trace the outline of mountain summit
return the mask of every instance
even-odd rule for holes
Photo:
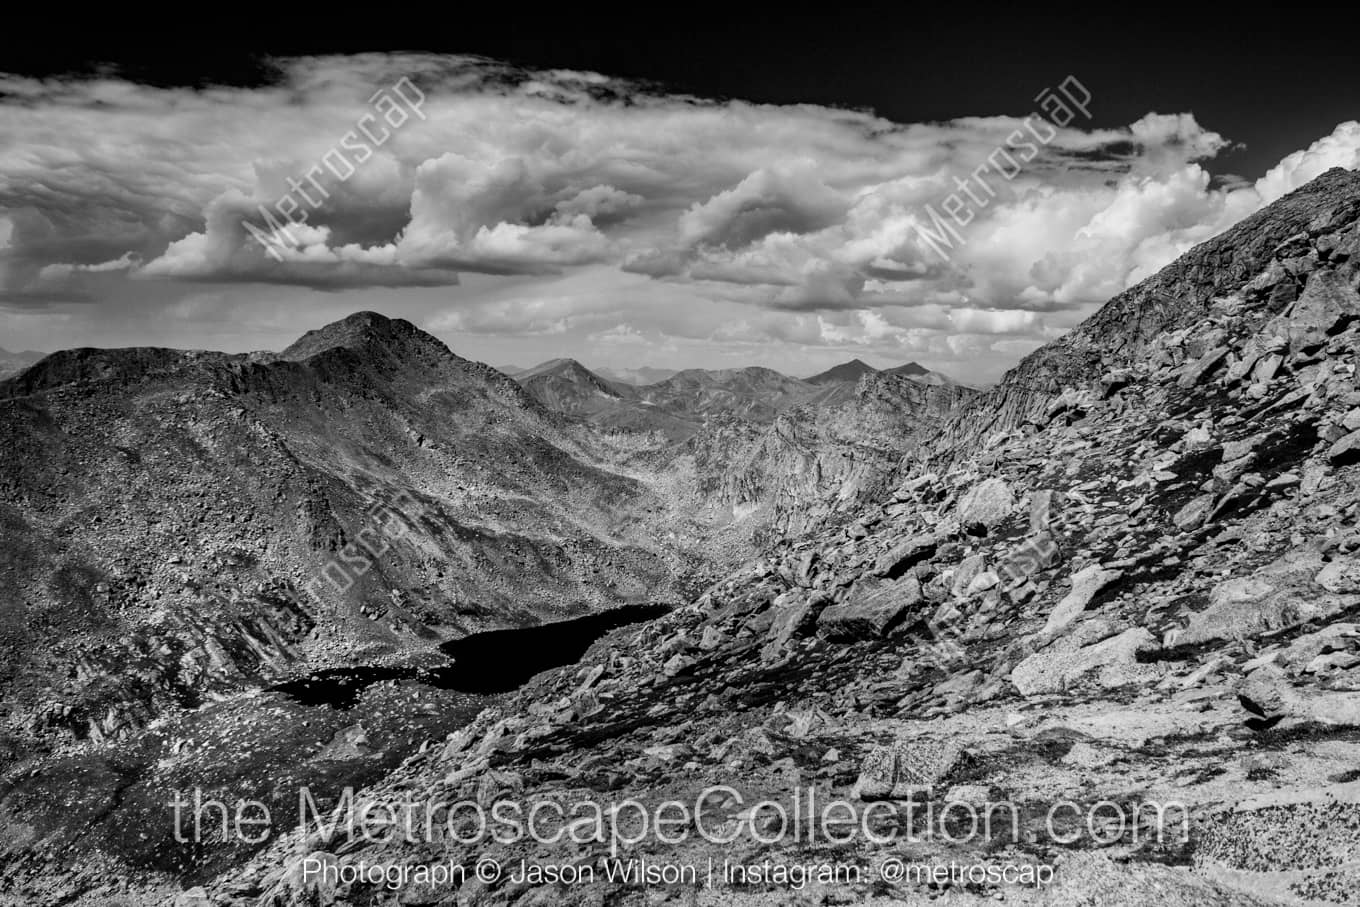
[[[841,382],[854,382],[859,380],[863,375],[876,373],[878,370],[856,358],[804,379],[809,384],[823,384]]]
[[[370,352],[381,349],[391,354],[413,344],[426,348],[436,346],[448,352],[442,343],[404,319],[392,319],[375,312],[360,311],[318,329],[309,331],[279,354],[280,359],[302,361],[332,349],[345,349]]]
[[[597,412],[613,403],[633,396],[633,388],[605,380],[574,359],[560,358],[545,362],[517,373],[513,378],[530,394],[549,409],[578,416]]]

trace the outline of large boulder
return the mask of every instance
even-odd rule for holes
[[[1328,451],[1328,458],[1334,465],[1345,466],[1360,462],[1360,429],[1349,433],[1332,444]]]
[[[913,574],[909,574],[895,581],[871,580],[858,582],[846,602],[822,610],[817,622],[819,632],[826,637],[836,639],[863,639],[880,637],[900,623],[909,610],[924,600],[919,582]]]
[[[768,641],[762,650],[762,661],[773,662],[786,650],[793,639],[811,629],[821,608],[826,604],[827,595],[820,591],[808,593],[801,589],[783,594],[774,601],[772,622],[768,634]]]
[[[1316,575],[1315,580],[1318,584],[1331,593],[1342,594],[1360,593],[1360,561],[1349,558],[1340,558],[1330,562]]]
[[[887,746],[875,746],[865,758],[851,796],[863,800],[890,799],[911,799],[919,794],[928,794],[948,776],[962,761],[963,751],[958,743],[950,740],[904,739]]]
[[[1258,718],[1280,720],[1288,719],[1292,722],[1304,724],[1321,724],[1345,727],[1360,727],[1360,692],[1319,692],[1307,686],[1297,687],[1290,683],[1283,670],[1273,665],[1266,665],[1254,671],[1237,686],[1237,692],[1244,707]]]
[[[979,483],[969,490],[960,501],[958,507],[958,520],[963,527],[970,529],[978,527],[989,530],[1010,515],[1016,506],[1016,499],[1009,485],[1001,478],[990,478]]]
[[[1331,594],[1313,578],[1331,580],[1331,574],[1324,574],[1321,553],[1314,547],[1301,547],[1290,551],[1250,576],[1233,578],[1218,584],[1211,593],[1208,607],[1190,617],[1188,627],[1169,640],[1177,644],[1190,644],[1216,640],[1246,639],[1307,620],[1324,619],[1354,604],[1355,598]]]
[[[1026,697],[1065,692],[1076,687],[1115,688],[1137,683],[1147,683],[1158,679],[1165,672],[1158,665],[1138,663],[1137,657],[1139,653],[1156,647],[1156,642],[1147,629],[1134,628],[1094,644],[1076,648],[1074,644],[1081,638],[1081,634],[1061,640],[1051,648],[1028,657],[1014,668],[1011,679],[1017,690]]]
[[[932,533],[922,533],[914,536],[884,552],[876,560],[874,573],[894,579],[900,576],[911,567],[934,554],[937,547],[937,539]]]
[[[1057,634],[1079,618],[1096,594],[1109,584],[1122,576],[1122,571],[1106,569],[1097,564],[1082,569],[1071,577],[1072,587],[1068,594],[1058,603],[1050,614],[1044,630],[1045,634]]]
[[[1277,317],[1267,327],[1267,331],[1281,331],[1288,334],[1291,349],[1296,351],[1308,345],[1325,342],[1327,335],[1340,324],[1360,316],[1360,298],[1341,272],[1329,269],[1315,272],[1310,276],[1302,293],[1289,310]]]
[[[1202,382],[1223,360],[1228,351],[1227,347],[1220,346],[1206,352],[1197,360],[1184,368],[1178,381],[1178,385],[1183,388],[1191,388]]]

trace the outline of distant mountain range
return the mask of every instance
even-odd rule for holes
[[[884,369],[877,369],[856,358],[806,378],[796,379],[812,385],[822,385],[857,382],[863,375],[884,373],[901,375],[923,383],[954,386],[967,386],[944,374],[930,369],[913,361],[900,366]],[[749,371],[750,367],[746,369],[711,370],[695,369],[679,370],[648,367],[630,368],[599,367],[586,370],[596,378],[616,384],[644,387],[662,383],[684,372],[736,373]],[[586,368],[571,359],[553,359],[530,368],[513,365],[497,366],[498,370],[507,375],[519,379],[530,373],[537,375],[552,371],[567,362],[573,362],[580,368]]]
[[[642,387],[607,378],[572,359],[556,359],[516,373],[515,380],[544,407],[614,435],[660,438],[672,446],[670,457],[692,458],[703,500],[728,508],[739,521],[758,512],[759,533],[778,535],[801,531],[853,508],[860,501],[883,491],[881,484],[919,437],[976,392],[915,363],[880,371],[856,359],[805,380],[762,367],[710,370],[689,368]]]
[[[735,418],[754,425],[770,425],[780,414],[798,406],[826,407],[844,405],[855,396],[857,384],[867,376],[895,376],[920,385],[967,388],[947,376],[913,362],[880,371],[857,358],[802,380],[767,368],[755,366],[731,369],[689,369],[672,372],[649,368],[630,370],[591,370],[572,358],[553,359],[528,369],[505,367],[501,368],[549,410],[578,417],[610,430],[656,431],[678,442],[694,437],[710,418]],[[665,378],[641,385],[617,376],[652,377],[665,374]]]
[[[808,383],[821,385],[845,382],[854,382],[869,374],[883,373],[899,375],[922,383],[953,386],[961,384],[943,373],[931,370],[913,361],[900,366],[879,370],[858,359],[853,359],[805,379]]]

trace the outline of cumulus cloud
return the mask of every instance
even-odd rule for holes
[[[279,83],[261,88],[158,89],[113,79],[39,81],[0,76],[0,301],[13,308],[89,298],[90,279],[295,286],[342,292],[368,288],[449,287],[471,273],[513,281],[514,300],[486,288],[430,323],[445,330],[511,335],[580,335],[611,344],[657,336],[738,344],[759,341],[952,357],[1011,357],[1066,329],[1102,301],[1152,273],[1191,247],[1333,166],[1360,167],[1360,123],[1345,123],[1254,181],[1211,179],[1204,165],[1230,143],[1186,113],[1149,114],[1121,129],[1086,129],[1080,117],[1060,127],[1037,116],[970,117],[942,123],[898,124],[867,113],[803,105],[785,107],[667,95],[607,76],[562,71],[530,73],[482,59],[420,55],[364,55],[281,61]],[[572,283],[576,276],[626,290],[601,302]],[[408,108],[399,109],[390,92],[406,77]],[[380,88],[392,104],[385,110],[371,100]]]

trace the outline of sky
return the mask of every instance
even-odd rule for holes
[[[218,33],[219,44],[36,42],[0,59],[0,348],[50,350],[75,346],[165,346],[227,350],[280,349],[307,330],[365,308],[412,320],[470,359],[523,366],[566,355],[600,367],[769,367],[804,376],[854,357],[881,367],[914,360],[969,383],[984,384],[1180,254],[1332,166],[1360,167],[1356,66],[1339,30],[1314,29],[1295,47],[1258,23],[1108,23],[1087,19],[926,21],[918,16],[872,23],[754,19],[719,31],[682,22],[663,28],[545,20],[524,28],[468,24],[434,43],[418,33],[236,40]]]

